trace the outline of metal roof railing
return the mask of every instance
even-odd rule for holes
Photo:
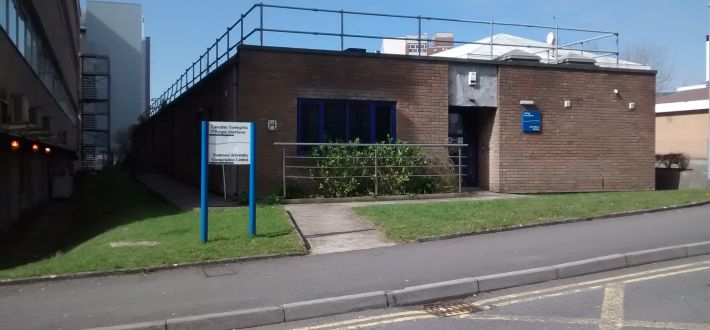
[[[340,42],[340,50],[344,50],[346,38],[365,39],[386,39],[414,41],[421,45],[435,40],[422,35],[422,22],[433,22],[460,23],[489,27],[489,42],[477,42],[457,40],[446,40],[453,45],[474,44],[485,45],[490,48],[490,59],[494,59],[494,46],[502,46],[523,47],[537,49],[534,53],[552,52],[556,60],[560,50],[580,51],[605,56],[615,56],[617,67],[619,63],[619,34],[614,32],[564,27],[476,20],[457,19],[436,17],[375,13],[273,5],[258,3],[253,5],[233,24],[210,46],[159,96],[153,99],[149,107],[141,116],[145,119],[152,117],[163,108],[192,87],[237,53],[237,47],[244,44],[252,37],[258,36],[258,41],[252,44],[264,46],[265,33],[278,33],[315,36],[338,37]],[[340,15],[340,31],[315,31],[280,29],[265,26],[266,9],[274,9]],[[417,38],[386,35],[374,35],[345,33],[345,21],[348,16],[364,16],[411,20],[417,23]],[[496,27],[534,28],[555,31],[555,40],[552,44],[543,46],[497,43],[493,39]],[[609,38],[615,39],[615,49],[609,50],[600,49],[598,50],[584,49],[584,43]],[[558,40],[561,32],[584,33],[594,34],[591,37],[560,45]],[[258,19],[258,27],[245,30],[245,20],[256,15]],[[421,47],[417,47],[419,56],[423,56]],[[581,47],[572,47],[579,44]]]

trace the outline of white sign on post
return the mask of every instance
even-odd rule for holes
[[[218,122],[210,121],[208,124],[208,137],[209,141],[208,156],[208,160],[209,164],[218,164],[249,165],[251,160],[250,149],[251,138],[250,123],[246,122]]]

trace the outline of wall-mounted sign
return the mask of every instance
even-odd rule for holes
[[[250,123],[246,122],[218,122],[208,121],[209,128],[208,133],[209,140],[208,159],[209,164],[221,164],[244,165],[250,164],[251,157],[250,148],[251,137],[250,130]]]
[[[525,133],[541,133],[542,129],[541,112],[536,109],[526,109],[522,111],[521,121],[522,119],[522,131]]]

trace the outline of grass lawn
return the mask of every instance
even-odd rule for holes
[[[491,229],[571,218],[587,217],[617,212],[646,209],[710,200],[710,192],[703,190],[680,190],[676,191],[587,193],[572,194],[538,195],[514,199],[481,201],[431,202],[424,203],[365,206],[355,208],[355,212],[364,218],[373,221],[377,227],[384,231],[388,238],[397,242],[408,242],[427,237],[451,234],[482,231]]]
[[[261,205],[257,207],[257,238],[249,238],[247,232],[247,209],[210,210],[209,227],[209,242],[203,245],[199,240],[199,213],[194,211],[181,211],[156,197],[125,172],[106,172],[96,177],[87,178],[77,183],[77,194],[71,202],[76,209],[72,223],[66,230],[57,246],[38,255],[23,254],[21,245],[29,245],[33,242],[18,242],[20,246],[4,256],[0,264],[0,279],[101,270],[132,268],[217,259],[301,252],[305,251],[282,206]],[[137,242],[141,241],[159,242],[157,246],[110,247],[111,242]]]

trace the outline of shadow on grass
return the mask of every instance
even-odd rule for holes
[[[294,231],[290,229],[289,230],[275,231],[277,232],[269,233],[258,233],[254,236],[256,237],[263,238],[272,238],[289,235],[290,234]]]
[[[75,195],[68,201],[50,201],[33,213],[26,216],[10,231],[10,235],[0,243],[0,249],[4,251],[0,260],[0,270],[5,270],[40,260],[69,251],[81,244],[116,227],[150,218],[179,214],[180,210],[173,206],[164,202],[144,187],[129,174],[125,172],[108,170],[94,176],[81,176],[76,178]]]

